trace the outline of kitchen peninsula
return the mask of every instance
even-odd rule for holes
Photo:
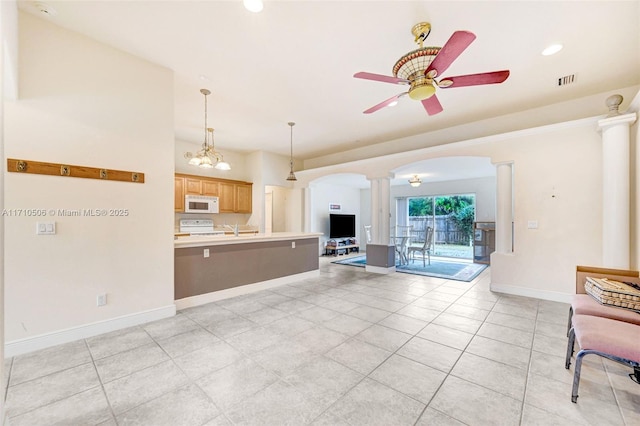
[[[292,279],[302,279],[319,275],[319,233],[274,232],[269,234],[202,236],[181,237],[175,240],[174,296],[178,309],[197,305],[283,284]]]

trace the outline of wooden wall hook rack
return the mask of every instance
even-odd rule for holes
[[[82,166],[26,160],[14,159],[7,159],[7,168],[8,172],[38,174],[56,176],[62,176],[127,182],[140,183],[144,183],[144,173],[118,170]]]

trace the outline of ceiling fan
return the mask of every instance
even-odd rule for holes
[[[443,108],[435,94],[436,87],[444,89],[467,86],[495,84],[504,82],[510,74],[509,70],[498,71],[441,78],[439,77],[475,39],[475,35],[468,31],[455,31],[443,47],[423,47],[424,42],[431,30],[431,25],[423,21],[413,26],[411,31],[420,47],[402,56],[393,67],[393,76],[383,75],[365,72],[359,72],[353,75],[357,78],[392,83],[410,85],[409,90],[394,96],[364,111],[365,114],[373,113],[397,101],[403,96],[408,94],[411,99],[421,101],[428,115],[434,115],[442,112]]]

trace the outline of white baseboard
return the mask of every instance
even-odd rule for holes
[[[7,358],[62,344],[137,325],[173,316],[176,314],[176,306],[173,304],[167,306],[92,323],[53,332],[23,339],[16,340],[5,343],[4,355]]]
[[[548,291],[516,286],[506,285],[502,285],[491,283],[490,286],[491,291],[513,295],[529,297],[552,301],[564,303],[571,303],[571,296],[570,294]]]
[[[365,271],[368,272],[376,273],[381,274],[390,274],[396,272],[396,270],[395,266],[389,267],[388,268],[376,266],[369,265],[365,265]]]
[[[175,305],[178,310],[201,305],[217,301],[276,287],[294,282],[312,278],[316,278],[320,276],[320,270],[316,270],[274,279],[227,289],[181,299],[175,301]]]

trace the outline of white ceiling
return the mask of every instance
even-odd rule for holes
[[[640,10],[638,1],[563,2],[557,1],[289,1],[265,0],[264,10],[256,15],[244,9],[241,0],[215,1],[44,1],[57,12],[45,19],[175,71],[175,137],[200,144],[204,135],[203,98],[198,89],[209,88],[209,124],[216,128],[216,148],[246,152],[263,150],[289,156],[290,132],[287,121],[294,121],[294,155],[301,160],[537,107],[640,84]],[[445,110],[437,116],[427,116],[420,103],[403,96],[399,105],[364,116],[364,110],[400,92],[407,87],[352,78],[358,70],[390,75],[392,66],[400,56],[416,48],[410,30],[419,21],[429,21],[433,28],[425,45],[442,46],[455,30],[469,30],[478,37],[444,74],[455,75],[509,69],[512,75],[501,85],[439,89],[437,94]],[[564,50],[546,58],[539,53],[551,43],[564,43]],[[576,83],[561,88],[556,85],[558,77],[577,73]],[[42,16],[30,1],[21,1],[20,9]]]

